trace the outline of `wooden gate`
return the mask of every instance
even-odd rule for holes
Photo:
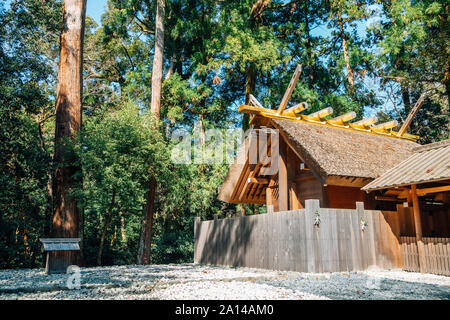
[[[400,239],[401,252],[403,260],[403,270],[407,271],[416,272],[420,272],[420,271],[417,242],[416,241],[416,237],[402,236]]]
[[[425,272],[434,274],[450,276],[450,238],[428,237],[423,237],[425,260]],[[403,259],[403,270],[416,272],[420,272],[419,258],[416,237],[405,237],[401,236],[400,241],[401,251]]]

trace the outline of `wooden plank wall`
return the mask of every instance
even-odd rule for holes
[[[422,233],[424,237],[450,238],[450,211],[446,207],[440,208],[436,206],[432,207],[421,204],[420,210],[421,212],[421,217]],[[400,222],[400,236],[415,237],[415,232],[414,219],[412,207],[404,207],[402,203],[397,206],[398,215]]]
[[[366,198],[366,193],[360,189],[362,187],[348,187],[331,185],[327,185],[326,190],[326,196],[328,201],[327,206],[331,208],[355,208],[355,201],[365,202]]]
[[[287,270],[305,272],[334,272],[363,270],[371,266],[377,266],[381,268],[402,268],[402,259],[398,237],[399,226],[395,227],[395,217],[393,212],[384,212],[373,210],[364,210],[362,202],[357,203],[357,210],[345,209],[331,209],[319,208],[319,200],[306,200],[304,209],[200,222],[198,219],[194,228],[195,236],[194,263],[248,267],[278,270]],[[314,226],[316,211],[320,216],[320,226]],[[368,224],[363,231],[361,227],[362,219]]]
[[[47,252],[45,272],[47,274],[66,273],[67,269],[73,262],[78,260],[78,251],[72,250],[65,250],[63,251],[49,251]]]
[[[450,276],[450,238],[444,238],[436,237],[432,238],[428,237],[423,237],[425,253],[425,262],[426,264],[425,269],[427,273]],[[401,250],[404,261],[403,270],[409,271],[420,272],[420,270],[417,243],[415,237],[402,236],[400,239]]]

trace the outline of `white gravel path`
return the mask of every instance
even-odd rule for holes
[[[132,265],[91,268],[80,268],[81,288],[69,290],[66,284],[69,274],[45,275],[43,269],[0,270],[0,299],[207,299],[230,300],[239,299],[298,299],[302,300],[321,299],[450,299],[450,277],[407,272],[398,270],[387,271],[383,270],[370,270],[363,272],[320,274],[313,274],[244,268],[218,267],[187,264],[181,265],[163,265],[141,266]]]

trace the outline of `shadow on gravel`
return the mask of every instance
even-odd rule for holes
[[[137,282],[145,283],[145,286],[150,287],[160,279],[164,277],[169,278],[165,273],[174,269],[170,266],[154,266],[150,267],[140,266],[129,266],[90,268],[81,268],[80,276],[81,284],[81,289],[84,293],[97,289],[125,288],[130,287]],[[43,269],[27,270],[21,270],[13,270],[0,273],[0,297],[10,294],[48,293],[52,292],[71,291],[66,284],[70,274],[58,274],[46,275]]]
[[[352,274],[348,275],[338,274],[334,274],[327,278],[316,278],[313,276],[305,278],[301,277],[288,280],[278,280],[272,281],[267,284],[275,287],[299,291],[338,300],[437,300],[450,300],[450,287],[431,284],[389,279],[385,278],[372,277],[361,274]]]

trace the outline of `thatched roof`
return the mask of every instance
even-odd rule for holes
[[[450,140],[443,141],[422,146],[414,149],[414,154],[395,166],[361,189],[368,191],[415,184],[440,181],[450,179]]]
[[[288,143],[301,158],[325,181],[328,176],[360,177],[365,178],[376,178],[412,154],[412,150],[419,145],[411,141],[385,136],[345,129],[306,123],[301,123],[285,120],[272,119],[275,127],[279,129],[281,135],[285,137]]]
[[[324,182],[329,177],[350,177],[369,179],[375,179],[385,172],[411,155],[414,148],[419,146],[417,143],[403,139],[341,128],[272,118],[270,124],[280,131],[280,138],[282,137],[306,165]],[[242,158],[235,160],[229,171],[227,176],[219,191],[219,199],[228,203],[245,166]],[[246,155],[242,146],[240,150],[241,157]]]

